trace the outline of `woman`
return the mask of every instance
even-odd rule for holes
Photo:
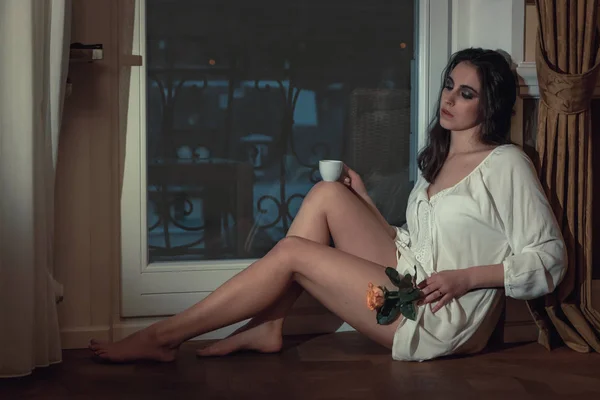
[[[151,360],[172,361],[181,343],[198,335],[250,318],[250,322],[230,337],[199,351],[199,355],[223,355],[242,349],[273,353],[281,349],[283,320],[302,290],[306,290],[326,307],[358,331],[391,350],[394,359],[423,360],[450,354],[480,351],[485,345],[497,320],[502,287],[508,296],[520,299],[534,298],[551,292],[563,278],[566,267],[566,252],[561,233],[529,159],[515,146],[509,144],[510,121],[516,96],[515,78],[507,61],[496,51],[469,48],[453,55],[446,69],[437,113],[429,135],[429,142],[418,158],[421,175],[409,197],[406,229],[389,226],[371,201],[360,177],[347,167],[341,183],[318,183],[307,195],[287,235],[264,257],[225,283],[206,298],[179,314],[155,324],[116,343],[104,344],[92,341],[89,348],[98,356],[111,361]],[[365,292],[368,284],[391,287],[383,267],[397,265],[398,271],[413,266],[418,264],[422,297],[415,322],[401,317],[389,325],[377,325],[375,315],[365,304]],[[327,246],[332,235],[336,248]]]

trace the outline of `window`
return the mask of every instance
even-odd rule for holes
[[[406,200],[414,182],[417,148],[423,145],[431,107],[429,99],[437,95],[440,73],[448,57],[448,39],[436,38],[435,31],[448,32],[448,4],[442,2],[433,9],[427,1],[374,1],[350,0],[345,2],[285,0],[275,4],[259,1],[218,2],[185,0],[139,0],[134,48],[144,57],[144,65],[132,73],[122,211],[123,252],[122,278],[123,316],[165,315],[174,313],[199,300],[269,250],[286,233],[306,193],[320,179],[317,162],[321,159],[341,159],[361,174],[374,201],[391,224],[404,224]]]

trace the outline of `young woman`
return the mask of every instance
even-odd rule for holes
[[[453,55],[445,71],[438,109],[430,131],[429,142],[417,158],[421,174],[409,197],[406,227],[400,228],[389,226],[371,201],[360,177],[348,167],[340,183],[318,183],[307,195],[287,235],[265,256],[225,283],[206,298],[184,311],[115,343],[90,342],[90,348],[97,357],[118,362],[144,359],[172,361],[181,343],[198,335],[250,318],[250,322],[231,336],[199,351],[199,355],[225,355],[243,348],[263,352],[277,352],[282,348],[282,321],[303,289],[358,331],[391,350],[393,359],[423,360],[451,354],[477,352],[485,346],[497,321],[503,287],[506,295],[520,299],[534,298],[552,292],[564,275],[567,263],[565,246],[559,228],[530,161],[518,147],[509,144],[510,121],[516,96],[515,78],[506,59],[498,52],[480,49],[465,49]],[[365,295],[368,283],[393,287],[384,271],[384,266],[396,266],[401,272],[418,264],[422,297],[415,321],[401,317],[389,325],[378,325],[373,312],[366,305]],[[336,248],[328,246],[331,234]]]

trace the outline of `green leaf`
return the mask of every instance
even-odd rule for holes
[[[386,267],[385,271],[387,276],[393,284],[399,288],[414,288],[413,281],[413,277],[409,274],[404,275],[402,278],[396,269],[390,267]]]
[[[401,281],[401,279],[399,274],[396,269],[390,267],[386,267],[385,272],[388,277],[395,286],[399,286]]]
[[[399,292],[397,291],[385,291],[384,294],[385,299],[392,299],[396,301],[399,299]]]
[[[405,303],[414,301],[421,297],[421,293],[420,289],[414,288],[410,287],[412,288],[404,289],[400,289],[398,292],[398,299],[400,303]]]
[[[402,279],[399,286],[401,288],[413,288],[413,279],[411,275],[410,274],[406,274]]]
[[[411,320],[415,320],[417,312],[415,304],[415,301],[422,297],[422,292],[415,284],[415,278],[409,274],[401,278],[399,273],[395,269],[388,267],[386,270],[386,274],[393,284],[397,286],[399,290],[395,291],[390,291],[383,287],[384,297],[384,304],[377,312],[376,317],[377,323],[381,325],[388,325],[395,321],[401,314]],[[416,266],[415,268],[415,276],[416,278]]]
[[[388,315],[397,304],[397,300],[386,298],[382,307],[378,310],[378,314],[384,315]]]
[[[399,310],[397,298],[386,297],[383,306],[378,310],[377,315],[377,323],[386,325],[392,323],[399,315]]]
[[[381,325],[388,325],[395,321],[399,316],[400,314],[400,308],[395,306],[389,309],[385,310],[387,312],[383,312],[383,307],[377,314],[377,323]]]
[[[398,308],[404,317],[414,321],[416,318],[416,308],[413,302],[409,302],[411,303],[402,303]]]

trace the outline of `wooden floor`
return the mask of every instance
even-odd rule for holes
[[[417,398],[430,399],[542,399],[557,398],[600,399],[600,354],[579,354],[563,347],[550,352],[535,344],[516,345],[474,356],[443,359],[421,363],[391,361],[388,351],[370,342],[354,332],[318,336],[287,338],[284,351],[273,356],[247,353],[221,358],[197,359],[193,351],[203,343],[195,342],[184,345],[176,362],[168,364],[105,365],[92,362],[86,350],[65,351],[63,364],[37,370],[30,377],[0,381],[0,399],[146,399],[294,399],[389,399],[400,400]]]

